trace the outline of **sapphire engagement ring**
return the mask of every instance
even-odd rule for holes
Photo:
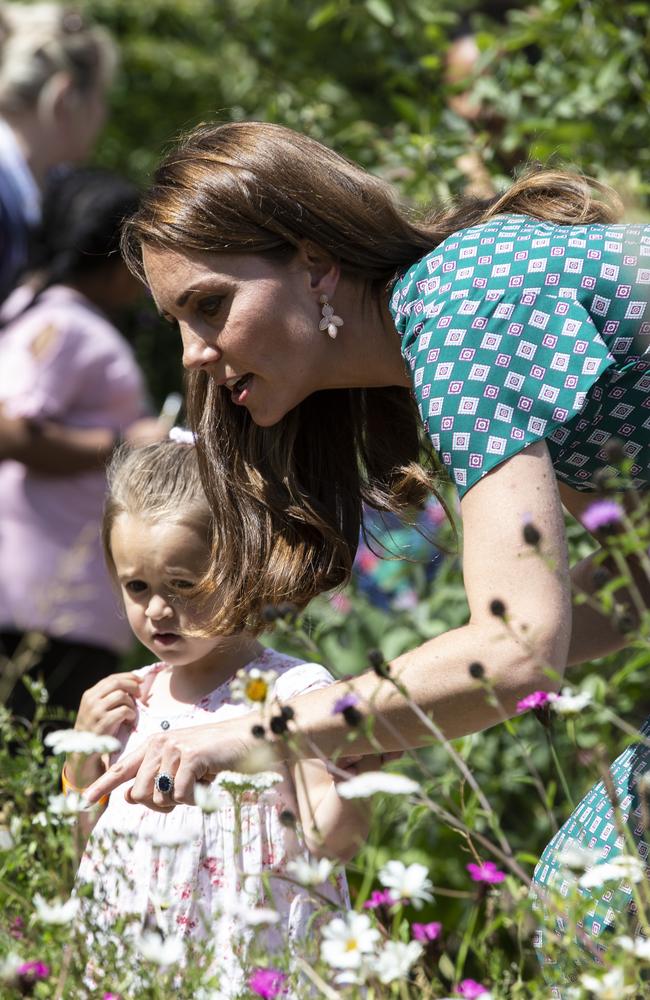
[[[156,776],[154,784],[156,789],[161,793],[167,795],[171,795],[174,785],[174,780],[172,776],[165,772],[162,772]]]

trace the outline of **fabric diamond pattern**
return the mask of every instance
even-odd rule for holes
[[[650,304],[650,225],[618,225],[560,226],[520,216],[502,216],[453,235],[411,268],[393,287],[391,307],[424,425],[461,496],[489,470],[535,441],[546,439],[557,476],[577,490],[591,490],[594,472],[608,464],[603,448],[612,436],[623,441],[626,454],[633,460],[632,476],[637,487],[650,482]]]

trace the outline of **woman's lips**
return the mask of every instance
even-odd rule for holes
[[[232,388],[231,392],[233,402],[238,405],[244,404],[249,395],[251,386],[254,377],[252,374],[248,374],[239,379],[238,381]]]

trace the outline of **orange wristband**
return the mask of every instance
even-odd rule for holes
[[[67,778],[65,771],[65,764],[61,773],[61,780],[63,793],[67,795],[69,793],[75,793],[79,795],[83,795],[86,789],[79,788],[71,783]],[[105,807],[109,800],[109,796],[107,795],[99,799],[95,805],[98,807]]]

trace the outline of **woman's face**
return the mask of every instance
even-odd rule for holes
[[[321,286],[313,283],[311,272],[299,252],[289,263],[276,263],[254,254],[196,253],[185,255],[144,246],[143,254],[146,277],[158,309],[165,318],[178,323],[183,344],[183,364],[187,369],[203,369],[230,393],[233,404],[246,407],[255,423],[261,426],[271,426],[322,385],[325,339],[319,332]]]

